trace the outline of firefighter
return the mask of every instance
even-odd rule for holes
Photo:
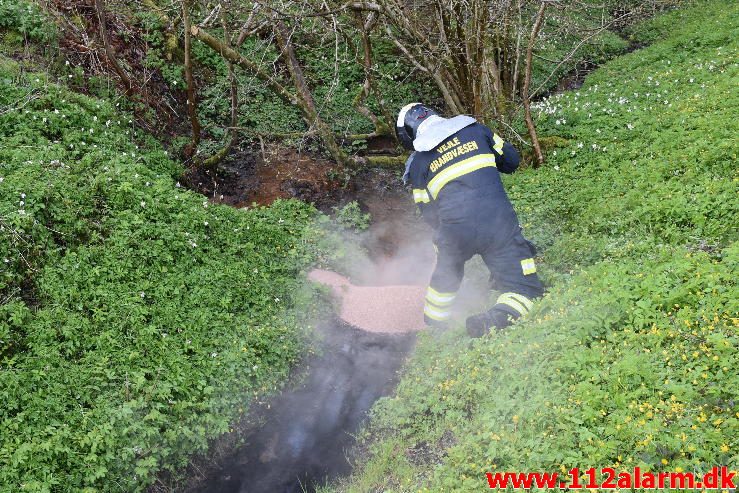
[[[534,247],[523,235],[516,215],[504,189],[499,173],[513,173],[519,165],[519,154],[513,146],[470,116],[462,115],[446,119],[419,102],[404,106],[398,116],[396,131],[399,139],[407,149],[413,151],[407,161],[403,181],[411,185],[414,201],[419,207],[422,217],[434,230],[434,245],[437,252],[437,262],[425,297],[424,318],[428,325],[445,327],[451,315],[451,308],[462,280],[466,261],[476,254],[480,254],[491,274],[491,287],[502,293],[489,311],[466,318],[467,333],[478,338],[493,329],[502,329],[531,310],[534,299],[542,295],[544,290],[536,272]]]

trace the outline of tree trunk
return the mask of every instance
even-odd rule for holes
[[[204,166],[208,168],[213,169],[227,156],[237,139],[237,134],[235,128],[238,124],[238,85],[234,70],[234,63],[228,60],[228,73],[230,88],[230,101],[231,105],[230,118],[230,127],[226,129],[226,142],[222,148],[204,161]],[[227,26],[225,14],[221,13],[221,22],[224,33],[224,42],[227,47],[231,49],[230,37]]]
[[[193,36],[206,44],[227,60],[243,68],[262,81],[282,100],[291,105],[297,105],[303,114],[304,119],[309,128],[309,132],[315,130],[328,150],[337,162],[344,164],[350,162],[343,150],[338,146],[335,136],[331,130],[320,117],[316,109],[296,57],[292,48],[292,44],[288,42],[285,47],[290,49],[285,52],[288,67],[296,87],[299,92],[297,96],[293,94],[270,74],[261,69],[258,65],[243,56],[235,50],[197,26],[192,26],[190,31]],[[279,34],[277,38],[283,38]]]
[[[125,87],[125,95],[130,97],[133,91],[132,83],[130,79],[118,62],[114,51],[110,43],[108,36],[107,25],[105,15],[105,4],[104,0],[95,0],[95,7],[99,22],[100,32],[107,60],[121,79]]]
[[[333,132],[320,116],[317,110],[311,93],[296,55],[293,44],[290,38],[291,34],[282,20],[276,20],[274,25],[277,42],[280,47],[296,90],[299,105],[307,117],[308,122],[317,132],[329,152],[336,161],[342,164],[349,164],[348,157],[337,143]]]
[[[189,12],[190,6],[190,0],[184,0],[182,6],[184,29],[184,68],[187,90],[187,107],[192,129],[192,137],[191,148],[186,153],[188,160],[196,154],[200,139],[201,127],[197,115],[197,108],[195,96],[195,89],[192,71],[191,48],[191,36]]]
[[[370,36],[370,32],[373,28],[376,22],[376,13],[371,12],[365,22],[357,12],[357,22],[360,33],[362,45],[362,64],[364,71],[365,79],[353,102],[356,109],[373,123],[375,129],[371,136],[394,135],[390,125],[393,120],[388,114],[381,95],[377,91],[372,73],[372,46]],[[372,91],[377,95],[378,103],[383,120],[372,112],[365,102]]]
[[[542,2],[538,11],[534,25],[529,40],[526,56],[525,77],[522,92],[522,98],[525,111],[525,120],[534,151],[537,163],[536,162],[535,167],[541,166],[544,162],[544,158],[541,149],[536,130],[531,114],[530,105],[529,87],[531,82],[533,51],[536,39],[540,30],[543,20],[546,3]]]
[[[176,55],[178,60],[182,58],[182,53],[179,47],[179,42],[178,38],[175,34],[174,26],[168,16],[164,13],[162,8],[157,5],[154,0],[142,0],[142,4],[153,14],[157,16],[163,27],[163,35],[165,39],[164,45],[165,49],[165,58],[171,62]]]

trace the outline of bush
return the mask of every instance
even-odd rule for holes
[[[315,209],[295,201],[277,202],[271,207],[245,211],[210,204],[205,198],[180,188],[176,181],[182,170],[152,139],[138,132],[128,116],[117,113],[110,103],[85,97],[46,82],[43,75],[0,74],[0,249],[0,480],[0,491],[142,491],[161,470],[180,470],[190,455],[206,449],[208,440],[228,430],[229,424],[249,406],[249,397],[272,391],[283,381],[303,346],[301,326],[289,311],[300,273],[316,256],[319,237],[314,228]]]
[[[352,201],[341,207],[334,207],[335,221],[340,225],[348,229],[353,229],[359,231],[364,231],[369,227],[371,220],[371,215],[368,213],[362,213],[358,201]]]
[[[55,40],[56,36],[56,31],[55,26],[45,13],[36,3],[25,0],[0,0],[0,35],[3,31],[20,34],[27,40],[41,44],[49,43]]]

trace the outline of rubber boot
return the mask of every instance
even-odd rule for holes
[[[427,326],[430,327],[437,329],[443,330],[447,330],[449,327],[449,323],[446,321],[438,321],[431,318],[425,315],[424,316],[424,321]]]
[[[496,306],[486,312],[471,316],[466,319],[466,327],[468,335],[473,338],[479,338],[490,332],[491,329],[501,330],[510,325],[519,317],[511,313]]]

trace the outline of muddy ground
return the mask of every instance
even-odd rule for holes
[[[378,334],[358,330],[335,319],[330,319],[318,324],[318,335],[322,340],[322,351],[305,363],[306,377],[296,388],[288,389],[251,412],[259,424],[246,434],[243,446],[226,456],[196,483],[183,491],[187,493],[295,493],[310,492],[327,481],[348,474],[352,469],[351,446],[368,410],[379,397],[390,394],[397,382],[398,372],[414,342],[414,336],[405,334],[396,335]]]

